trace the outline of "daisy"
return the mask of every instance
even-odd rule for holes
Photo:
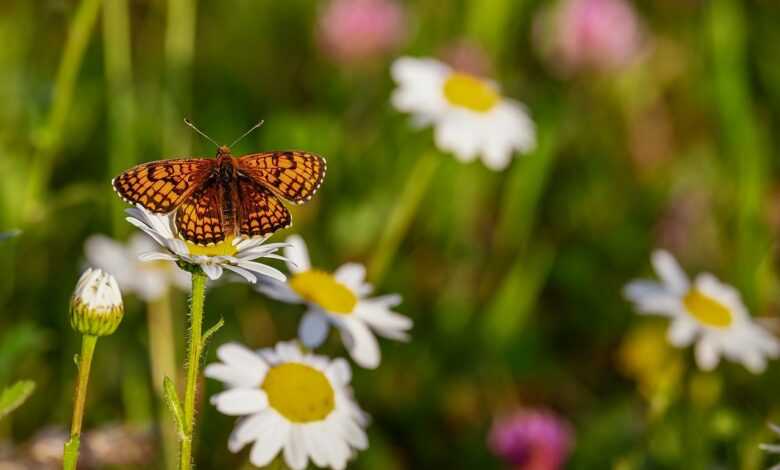
[[[367,417],[354,400],[350,389],[351,371],[346,360],[304,353],[293,342],[280,342],[273,348],[264,349],[256,353],[238,344],[230,343],[218,348],[217,355],[222,362],[210,364],[205,370],[205,376],[225,382],[227,390],[212,397],[211,402],[222,413],[232,416],[241,416],[228,441],[229,451],[236,453],[251,442],[250,461],[259,468],[268,465],[277,454],[282,452],[287,465],[294,470],[301,470],[307,467],[309,458],[316,466],[343,469],[355,452],[369,447],[364,428],[367,424]]]
[[[535,127],[524,106],[520,103],[502,96],[497,85],[491,81],[458,71],[435,59],[421,59],[402,57],[393,63],[391,73],[398,86],[392,97],[392,103],[399,111],[411,113],[416,124],[422,126],[433,125],[436,144],[441,150],[454,153],[460,161],[469,162],[481,155],[484,164],[495,171],[507,168],[515,151],[527,153],[535,147]]]
[[[225,269],[236,273],[251,283],[255,283],[259,276],[266,276],[281,282],[286,281],[286,276],[278,270],[253,260],[260,258],[285,259],[274,252],[287,245],[283,243],[273,243],[264,245],[265,238],[228,237],[225,241],[216,245],[205,247],[192,244],[176,236],[171,216],[152,213],[139,206],[138,207],[126,209],[127,221],[143,231],[161,246],[166,252],[149,252],[140,256],[141,261],[170,261],[199,266],[212,281],[220,278]]]
[[[669,317],[672,321],[667,334],[669,342],[677,347],[686,347],[695,342],[695,355],[698,366],[704,370],[713,370],[718,364],[721,356],[735,362],[740,362],[753,373],[760,373],[766,368],[767,358],[776,358],[780,353],[780,342],[761,326],[752,320],[736,289],[719,281],[716,277],[708,273],[699,274],[692,283],[670,253],[659,250],[652,254],[653,267],[662,281],[637,280],[630,283],[624,288],[624,295],[633,302],[640,313],[652,313]]]
[[[366,298],[373,290],[372,286],[364,282],[365,268],[360,264],[348,263],[340,267],[332,274],[312,267],[306,245],[302,238],[296,235],[288,237],[285,252],[288,268],[293,274],[288,283],[275,282],[265,279],[256,286],[259,291],[275,299],[290,303],[305,303],[309,309],[303,318],[299,327],[299,337],[306,347],[316,348],[326,340],[330,323],[339,329],[343,341],[353,359],[362,367],[376,368],[380,361],[380,349],[372,330],[384,337],[397,340],[408,340],[407,332],[412,326],[412,320],[391,310],[401,302],[400,295],[389,295],[371,298]]]
[[[179,269],[167,262],[143,262],[139,258],[142,254],[156,251],[159,247],[152,239],[141,233],[134,233],[125,245],[104,235],[94,235],[88,238],[84,247],[86,257],[89,264],[114,274],[125,293],[134,293],[147,302],[158,300],[173,286],[183,290],[189,290],[191,282],[189,273]]]

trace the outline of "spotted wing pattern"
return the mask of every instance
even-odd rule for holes
[[[239,219],[239,229],[241,234],[251,237],[268,235],[280,229],[291,226],[291,215],[281,201],[271,191],[247,178],[238,178],[238,191],[240,204]]]
[[[323,181],[326,170],[326,161],[321,157],[310,153],[299,151],[279,151],[245,155],[238,159],[239,170],[257,182],[265,186],[280,197],[299,204],[309,200],[317,190]]]
[[[113,180],[112,184],[116,192],[126,201],[132,204],[140,204],[146,209],[156,213],[167,213],[172,211],[185,201],[185,199],[198,189],[209,176],[214,164],[214,159],[195,159],[171,160],[156,161],[138,165],[122,173]]]
[[[224,227],[220,184],[216,178],[211,178],[206,181],[200,189],[195,192],[181,204],[176,213],[175,224],[180,236],[189,241],[198,245],[212,245],[224,241],[226,236]]]

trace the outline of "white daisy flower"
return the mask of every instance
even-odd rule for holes
[[[223,242],[216,245],[205,247],[192,244],[176,236],[172,216],[152,213],[139,206],[125,210],[128,215],[126,220],[146,233],[163,248],[165,252],[149,252],[140,256],[141,261],[174,261],[199,266],[212,281],[220,278],[225,269],[236,273],[251,283],[256,283],[259,274],[281,282],[286,281],[286,276],[277,269],[255,261],[259,258],[285,259],[274,252],[287,245],[282,243],[263,244],[266,238],[229,237]]]
[[[205,376],[224,382],[229,389],[212,397],[211,401],[222,414],[241,417],[228,440],[229,451],[236,453],[251,442],[250,461],[259,468],[268,465],[278,453],[282,452],[287,465],[294,470],[301,470],[307,467],[309,458],[316,466],[344,469],[348,461],[357,451],[368,448],[368,440],[364,429],[369,419],[353,399],[350,386],[351,370],[346,360],[304,353],[293,342],[280,342],[273,348],[264,349],[256,353],[238,344],[231,343],[218,347],[217,354],[222,362],[210,364],[205,370]]]
[[[766,452],[774,454],[780,454],[780,444],[769,444],[763,443],[759,445],[760,449]],[[769,427],[775,434],[780,436],[780,426],[773,423],[768,423]],[[780,462],[768,469],[769,470],[780,470]]]
[[[288,236],[285,256],[289,270],[293,273],[288,283],[275,282],[265,279],[256,286],[259,291],[275,299],[290,303],[305,303],[309,308],[299,327],[299,337],[306,347],[316,348],[326,340],[330,323],[339,329],[343,341],[353,359],[361,366],[367,368],[377,368],[381,357],[378,343],[372,331],[384,337],[397,340],[407,340],[413,322],[408,318],[391,310],[402,302],[400,295],[389,295],[371,298],[367,298],[374,288],[365,282],[365,267],[359,264],[348,263],[340,267],[332,274],[312,267],[304,240],[299,236]]]
[[[753,321],[741,299],[738,291],[729,285],[722,283],[710,273],[699,274],[692,283],[671,254],[660,249],[652,254],[652,264],[661,281],[637,280],[630,283],[624,288],[624,295],[633,302],[640,313],[660,314],[671,319],[668,337],[669,342],[679,348],[688,346],[695,342],[695,355],[698,366],[704,370],[713,370],[718,364],[721,356],[742,364],[753,373],[759,373],[766,369],[767,358],[776,358],[780,353],[780,342],[759,324]]]
[[[535,126],[523,104],[502,96],[498,87],[494,82],[454,70],[438,60],[401,57],[393,63],[391,73],[398,86],[392,97],[392,103],[399,111],[411,113],[416,124],[422,126],[433,125],[436,145],[442,150],[454,153],[460,161],[469,162],[481,155],[484,165],[496,171],[507,167],[515,151],[526,153],[532,150],[536,145]]]
[[[180,269],[168,262],[143,262],[139,258],[142,254],[157,251],[158,245],[149,237],[141,233],[136,233],[131,236],[126,245],[104,235],[93,235],[86,240],[84,249],[88,264],[113,273],[124,293],[132,293],[137,295],[146,302],[157,300],[168,291],[170,287],[176,287],[185,291],[190,289],[191,279],[189,273]]]

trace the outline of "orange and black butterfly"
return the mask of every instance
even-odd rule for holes
[[[152,212],[166,214],[175,211],[175,226],[180,236],[197,245],[210,245],[222,242],[229,236],[245,235],[249,237],[264,236],[291,225],[291,215],[279,198],[298,204],[308,201],[318,189],[325,177],[326,163],[322,157],[302,151],[284,151],[266,152],[234,157],[228,146],[219,146],[216,158],[197,158],[154,161],[138,165],[122,173],[112,181],[113,188],[127,202],[140,205]]]

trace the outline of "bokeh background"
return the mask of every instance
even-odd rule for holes
[[[370,445],[350,466],[359,469],[446,468],[507,468],[486,443],[493,419],[514,410],[546,409],[570,424],[575,443],[565,469],[760,469],[773,462],[757,446],[773,439],[766,422],[779,416],[780,367],[774,363],[760,376],[727,362],[710,374],[697,371],[689,350],[673,350],[664,340],[666,322],[636,315],[620,293],[625,282],[651,273],[648,254],[656,247],[668,248],[692,272],[706,269],[739,288],[753,315],[777,319],[780,294],[773,243],[780,225],[776,131],[780,125],[780,7],[772,0],[662,0],[621,3],[596,0],[578,18],[561,14],[561,4],[532,0],[387,1],[374,9],[339,1],[348,13],[333,14],[334,2],[309,0],[104,0],[4,0],[0,14],[0,232],[20,229],[21,235],[0,242],[0,386],[25,378],[39,385],[28,403],[0,422],[0,468],[45,468],[41,455],[56,462],[56,434],[69,423],[78,338],[67,323],[68,298],[85,263],[84,240],[99,232],[123,241],[132,233],[109,181],[132,164],[169,157],[214,154],[215,148],[182,124],[187,116],[219,142],[229,142],[260,118],[266,124],[235,147],[236,153],[289,148],[305,149],[328,157],[327,181],[310,204],[293,209],[294,226],[273,239],[299,232],[307,240],[315,265],[331,270],[347,260],[367,263],[380,293],[401,293],[405,302],[397,309],[415,320],[411,343],[382,341],[383,362],[376,371],[353,368],[356,399],[371,414]],[[402,55],[436,57],[472,73],[494,77],[506,95],[524,102],[537,125],[539,145],[498,173],[477,162],[464,165],[443,152],[433,165],[419,161],[435,149],[430,130],[418,130],[390,105],[392,60]],[[88,399],[85,429],[104,433],[97,463],[130,461],[110,468],[162,468],[154,426],[161,411],[149,365],[147,304],[127,294],[125,319],[118,333],[99,342]],[[206,307],[207,324],[226,319],[206,358],[214,359],[214,344],[234,340],[260,348],[295,336],[302,309],[270,301],[242,283],[223,283],[211,288]],[[199,469],[244,468],[247,454],[230,455],[225,444],[234,420],[219,414],[206,401],[221,385],[206,381],[200,411]],[[182,361],[187,293],[171,292],[178,361]],[[411,224],[388,241],[392,216],[408,209]],[[345,355],[335,335],[321,351]]]

